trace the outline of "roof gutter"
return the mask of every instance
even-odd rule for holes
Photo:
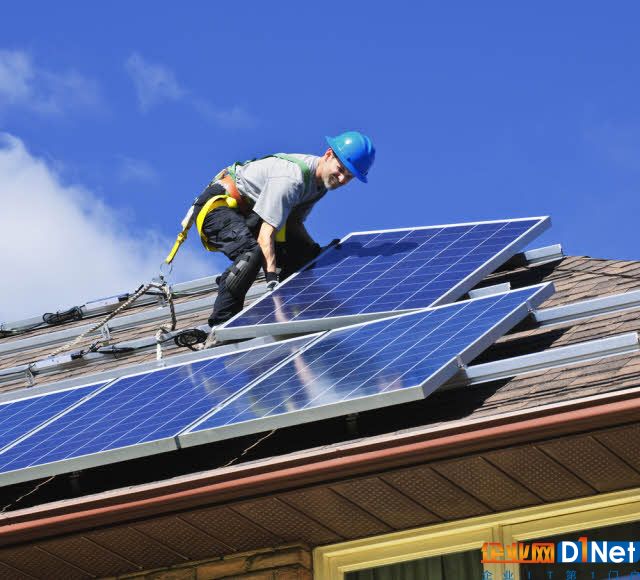
[[[75,500],[54,503],[9,513],[0,518],[0,546],[37,540],[93,528],[152,517],[207,505],[226,503],[315,484],[339,480],[481,451],[583,432],[640,421],[640,388],[626,390],[489,418],[457,422],[453,425],[425,429],[401,435],[393,434],[306,453],[298,453],[230,468],[216,470]]]

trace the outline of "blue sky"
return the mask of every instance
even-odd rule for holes
[[[171,245],[185,210],[214,174],[230,162],[278,151],[320,153],[325,149],[324,136],[354,128],[370,134],[378,149],[368,186],[356,182],[327,196],[313,212],[307,226],[321,243],[351,231],[550,214],[554,225],[535,245],[561,242],[567,253],[619,259],[640,259],[636,238],[640,183],[640,78],[638,73],[640,5],[633,2],[443,3],[352,3],[166,2],[25,2],[4,6],[0,54],[0,194],[5,210],[0,217],[4,263],[2,278],[13,281],[0,292],[0,320],[9,320],[135,288],[152,274]],[[192,233],[176,264],[175,281],[221,271],[225,261],[206,253]]]

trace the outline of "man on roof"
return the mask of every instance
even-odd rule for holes
[[[322,156],[299,154],[276,154],[242,163],[235,163],[219,173],[196,199],[182,223],[185,237],[187,228],[195,221],[202,243],[209,251],[221,251],[233,262],[218,279],[218,292],[213,311],[207,322],[213,327],[227,321],[243,308],[245,296],[262,266],[264,270],[268,289],[272,290],[283,280],[319,254],[321,248],[311,237],[303,224],[315,204],[329,191],[347,184],[354,176],[366,184],[368,172],[375,159],[375,149],[370,138],[357,131],[349,131],[335,137],[326,137],[329,147]],[[166,261],[170,262],[181,240],[179,235],[178,242]]]

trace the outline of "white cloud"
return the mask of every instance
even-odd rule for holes
[[[226,128],[250,128],[256,126],[257,120],[241,107],[235,106],[230,109],[224,109],[194,94],[189,90],[179,84],[173,71],[163,65],[152,63],[145,59],[138,53],[134,51],[125,62],[125,68],[132,79],[136,90],[140,110],[145,113],[149,112],[153,107],[165,102],[181,102],[193,108],[206,120]]]
[[[0,99],[11,104],[26,100],[30,97],[31,90],[30,86],[32,82],[34,74],[29,57],[24,53],[16,51],[10,51],[0,50]]]
[[[151,107],[165,101],[176,101],[185,97],[186,93],[179,85],[172,71],[160,65],[148,62],[139,53],[132,53],[125,63],[125,67],[134,82],[140,108],[144,112],[148,111]]]
[[[146,161],[138,159],[122,156],[119,160],[118,177],[123,182],[155,183],[158,179],[158,173],[152,165]]]
[[[0,230],[2,234],[2,283],[0,287],[0,321],[8,322],[79,304],[102,297],[132,291],[155,276],[173,241],[152,231],[142,232],[136,227],[133,234],[122,226],[119,213],[82,186],[63,184],[51,166],[30,154],[21,140],[0,132],[0,197],[2,204],[0,215]],[[180,265],[172,279],[183,280],[214,274],[225,263],[221,260],[215,261],[184,246],[176,262]]]
[[[256,121],[247,111],[242,108],[237,106],[228,110],[219,108],[206,101],[197,98],[192,100],[192,104],[199,113],[207,120],[225,128],[251,128],[256,126]]]
[[[23,51],[13,50],[0,50],[0,109],[10,107],[20,107],[45,115],[59,115],[70,110],[103,108],[104,104],[97,82],[81,75],[73,70],[61,72],[52,71],[35,66],[30,55]]]

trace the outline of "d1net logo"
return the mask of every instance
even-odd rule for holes
[[[556,553],[556,558],[557,562],[568,563],[612,563],[616,564],[629,563],[634,563],[640,561],[640,542],[628,541],[589,541],[587,537],[579,537],[577,541],[563,541],[558,543]]]
[[[517,542],[507,545],[495,542],[485,542],[482,547],[482,563],[525,564],[581,563],[600,564],[616,564],[635,563],[640,561],[640,542],[628,541],[589,541],[587,537],[579,537],[577,541],[562,541],[556,544],[549,542]]]

